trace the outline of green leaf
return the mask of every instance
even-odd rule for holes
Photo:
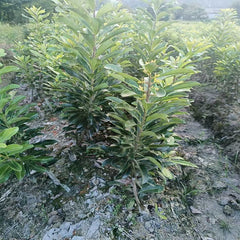
[[[6,54],[4,49],[0,49],[0,57],[4,57]]]
[[[7,73],[15,71],[19,70],[18,69],[18,68],[14,66],[6,66],[0,69],[0,76]]]
[[[94,88],[94,91],[102,90],[103,89],[108,89],[108,84],[107,83],[103,83],[101,84],[100,84]]]
[[[183,158],[177,157],[173,158],[168,159],[168,161],[173,163],[179,165],[187,166],[197,168],[197,165],[196,165],[192,163],[187,161],[181,160]]]
[[[122,73],[122,67],[120,65],[110,64],[106,64],[105,67],[105,69],[113,71],[113,72]]]
[[[147,123],[150,122],[157,120],[163,120],[168,121],[168,117],[167,119],[168,115],[166,114],[159,113],[155,113],[147,117],[146,121]]]
[[[157,185],[148,185],[143,187],[142,187],[139,192],[140,196],[142,194],[159,193],[163,192],[164,189],[163,186]]]
[[[111,47],[115,46],[115,42],[114,42],[110,39],[107,41],[103,42],[97,50],[96,53],[96,57],[98,57],[107,52],[107,50],[113,48]],[[107,64],[105,67],[105,69],[111,70],[116,72],[117,70],[117,73],[120,69],[121,71],[121,66],[119,65]],[[111,66],[108,65],[113,65]]]
[[[167,178],[171,180],[172,178],[173,180],[173,175],[170,171],[170,170],[166,168],[162,168],[161,171],[163,175]]]
[[[166,96],[166,93],[165,89],[161,88],[160,89],[156,91],[156,96],[158,97],[162,97]]]
[[[16,84],[9,84],[11,85],[7,85],[7,86],[0,89],[0,94],[5,93],[8,91],[19,88],[20,86]]]
[[[15,124],[21,121],[26,121],[30,119],[27,117],[20,117],[18,118],[14,118],[8,121],[8,124],[13,125],[11,124]]]
[[[8,164],[3,164],[5,165],[0,166],[0,183],[2,183],[8,180],[11,174],[11,170],[12,171],[10,167],[9,168]]]
[[[16,161],[12,160],[9,162],[8,163],[9,167],[13,170],[19,172],[23,171],[22,170],[22,166]]]
[[[3,109],[8,102],[9,104],[9,100],[11,99],[7,98],[4,98],[0,100],[0,111],[1,113]]]
[[[11,139],[11,137],[15,135],[19,130],[19,128],[17,127],[13,127],[15,128],[10,128],[6,129],[1,132],[0,133],[0,143],[3,143],[10,139]]]
[[[138,95],[135,93],[135,92],[125,89],[121,94],[122,97],[130,97]]]
[[[97,18],[99,18],[106,14],[107,13],[112,12],[110,11],[114,11],[113,4],[111,3],[106,3],[108,4],[104,4],[103,7],[100,8],[96,15]]]
[[[150,156],[147,156],[140,160],[141,161],[146,161],[147,160],[151,162],[161,170],[162,168],[162,167],[159,161],[156,159]]]
[[[119,98],[115,97],[106,97],[106,99],[115,103],[125,103],[125,101]]]
[[[20,153],[22,153],[24,151],[23,146],[24,145],[14,144],[9,144],[11,145],[7,145],[7,147],[3,149],[0,149],[0,153],[4,153],[10,155],[14,155]]]
[[[15,174],[18,180],[20,180],[26,175],[26,171],[25,168],[22,168],[22,171],[16,171]]]
[[[126,129],[130,129],[135,126],[136,126],[136,123],[134,121],[130,120],[129,120],[125,122],[125,127]]]
[[[0,148],[6,148],[8,146],[4,143],[0,143]]]
[[[154,132],[150,131],[142,131],[140,135],[142,137],[151,137],[157,139],[158,139],[158,137]]]

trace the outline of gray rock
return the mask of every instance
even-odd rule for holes
[[[227,185],[224,183],[220,181],[216,181],[213,185],[213,189],[220,191],[225,190],[223,189],[227,189]]]
[[[95,234],[98,230],[101,224],[100,220],[98,217],[97,219],[93,221],[87,233],[86,238],[90,238],[91,240],[92,236],[93,238]]]
[[[225,205],[227,206],[224,206],[223,210],[224,214],[229,215],[227,216],[231,216],[233,214],[233,210],[229,205]]]
[[[228,197],[220,197],[217,201],[219,205],[224,206],[228,204],[231,199]]]
[[[230,206],[235,210],[240,210],[240,204],[235,201],[236,200],[231,200],[229,203]]]
[[[42,240],[57,240],[67,238],[71,238],[73,234],[74,231],[80,227],[80,223],[76,224],[73,225],[71,222],[65,222],[58,228],[53,228],[48,231],[44,236]]]
[[[154,231],[154,227],[152,221],[149,221],[145,222],[145,228],[151,233],[155,232]]]
[[[202,214],[202,212],[196,208],[195,208],[192,206],[190,206],[190,211],[191,209],[192,214]]]
[[[75,236],[70,240],[84,240],[87,239],[81,236]]]

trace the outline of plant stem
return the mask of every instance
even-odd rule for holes
[[[148,79],[147,90],[146,97],[146,101],[148,104],[149,100],[151,93],[151,83],[152,77],[150,73],[148,76]]]
[[[134,176],[132,179],[132,184],[134,196],[137,204],[140,209],[143,209],[143,206],[140,201],[138,196],[138,192],[136,182],[136,176]],[[133,174],[135,175],[137,174]]]

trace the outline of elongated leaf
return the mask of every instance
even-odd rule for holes
[[[101,7],[97,13],[96,17],[99,18],[106,14],[107,13],[111,12],[115,10],[112,3],[106,3],[108,4],[104,4],[103,7]]]
[[[7,86],[0,89],[0,94],[4,93],[11,90],[19,88],[20,86],[16,84],[9,84],[11,85],[7,85]]]
[[[105,69],[110,70],[114,72],[121,73],[122,71],[122,67],[119,65],[110,64],[106,64],[105,67]]]
[[[163,186],[159,185],[149,185],[142,187],[139,192],[139,194],[145,194],[156,193],[160,193],[164,190]]]
[[[7,73],[15,71],[19,70],[18,69],[18,68],[14,66],[6,66],[0,69],[0,76]]]
[[[132,91],[125,89],[121,94],[122,97],[129,97],[136,96],[136,93]]]
[[[8,102],[9,104],[9,100],[11,99],[7,98],[3,98],[5,99],[1,99],[0,102],[0,111],[1,113],[3,109]]]
[[[162,167],[159,161],[156,159],[152,157],[148,156],[145,157],[139,161],[146,161],[146,160],[151,162],[160,169],[159,170],[163,169],[162,168]]]
[[[190,69],[178,69],[174,70],[171,70],[167,72],[162,73],[161,72],[160,77],[172,76],[182,74],[194,74],[195,72],[194,70]]]
[[[12,160],[8,162],[9,167],[13,170],[19,172],[23,171],[22,170],[22,166],[16,161]]]
[[[1,132],[0,133],[0,143],[3,143],[10,139],[11,139],[11,137],[15,135],[19,130],[19,128],[17,127],[13,127],[15,128],[10,128],[6,129]]]
[[[0,148],[6,148],[8,146],[4,143],[0,143]]]
[[[125,101],[119,98],[115,97],[106,97],[107,100],[117,103],[125,103]]]
[[[194,167],[196,168],[198,166],[190,162],[182,160],[178,159],[180,160],[174,160],[174,158],[170,158],[172,159],[168,159],[168,161],[172,162],[172,163],[185,166]]]
[[[162,168],[161,171],[164,176],[169,179],[173,179],[173,175],[170,171],[170,170],[166,168]]]
[[[10,176],[12,171],[8,164],[5,163],[4,165],[0,166],[0,183],[2,183],[8,180]]]
[[[150,131],[142,131],[140,136],[143,137],[151,137],[157,139],[159,138],[157,136],[154,132]]]
[[[0,153],[2,153],[10,155],[14,155],[20,153],[21,153],[25,150],[23,150],[23,146],[18,144],[9,144],[11,145],[7,145],[7,147],[2,149],[0,149]]]
[[[10,125],[15,124],[21,121],[23,121],[28,122],[26,121],[30,119],[27,117],[19,117],[17,118],[13,118],[13,119],[8,121],[8,125],[9,123]]]
[[[22,171],[16,171],[15,174],[18,180],[20,180],[26,175],[26,171],[25,168],[22,168]]]
[[[161,119],[167,121],[168,121],[168,117],[167,119],[168,115],[166,114],[159,113],[155,113],[147,117],[146,121],[147,123],[150,122]]]

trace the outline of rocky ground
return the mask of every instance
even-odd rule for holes
[[[53,146],[52,153],[58,158],[58,162],[52,166],[48,174],[41,174],[33,173],[19,182],[14,180],[0,185],[0,240],[111,240],[123,240],[127,239],[144,240],[240,240],[240,179],[238,167],[224,155],[224,149],[215,142],[214,133],[204,127],[190,115],[185,117],[186,124],[177,128],[177,133],[182,137],[181,146],[178,150],[180,155],[196,164],[199,168],[187,168],[179,169],[180,173],[176,179],[168,183],[164,193],[152,197],[145,201],[145,210],[139,213],[129,192],[127,187],[111,186],[111,169],[107,170],[102,169],[100,160],[90,156],[86,159],[74,150],[74,141],[64,135],[62,129],[66,123],[56,117],[46,118],[38,123],[44,126],[44,138],[54,138],[59,141]],[[163,219],[162,215],[166,215],[167,219]]]

